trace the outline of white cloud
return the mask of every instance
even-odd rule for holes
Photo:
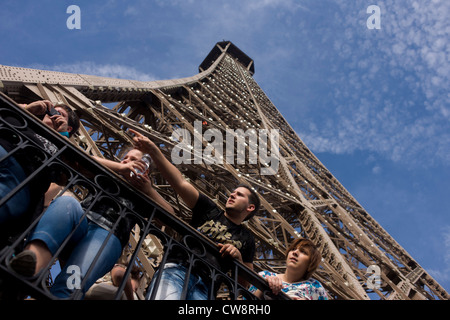
[[[344,0],[322,2],[283,0],[213,1],[201,6],[195,1],[168,0],[152,3],[140,0],[124,6],[123,14],[128,24],[121,36],[142,39],[144,32],[149,43],[158,37],[166,38],[174,44],[167,49],[167,56],[176,57],[166,69],[185,70],[186,59],[203,58],[216,41],[231,40],[255,60],[258,75],[264,74],[264,82],[275,94],[284,95],[283,86],[289,87],[281,76],[277,80],[271,81],[275,73],[288,75],[295,73],[297,78],[305,77],[304,82],[310,82],[314,71],[327,92],[306,92],[315,103],[308,106],[310,114],[294,117],[284,114],[292,122],[298,117],[297,123],[291,123],[308,146],[315,152],[350,153],[358,149],[375,152],[395,161],[434,161],[447,164],[450,157],[450,98],[448,91],[450,84],[449,1],[427,1],[377,2],[381,9],[381,30],[368,30],[366,24],[368,3],[362,0],[349,2]],[[132,67],[116,64],[94,64],[90,61],[47,67],[53,70],[146,81],[156,80],[154,76]],[[306,77],[298,67],[303,60],[308,62],[312,71]],[[190,58],[183,50],[189,48]],[[294,92],[299,96],[304,92]],[[158,20],[159,15],[165,21]]]
[[[35,64],[27,67],[31,68],[63,72],[79,74],[92,75],[103,77],[118,78],[123,79],[143,81],[152,81],[156,80],[154,76],[150,74],[141,72],[133,67],[117,64],[99,64],[89,61],[80,62],[63,64],[48,66]]]
[[[364,11],[368,4],[363,1],[353,2],[341,1],[335,18],[343,24],[334,32],[335,36],[331,47],[335,50],[324,58],[334,59],[336,71],[327,80],[332,91],[328,99],[322,96],[321,103],[328,103],[330,113],[315,115],[320,118],[306,118],[305,122],[317,122],[314,126],[305,126],[298,130],[300,136],[314,152],[351,153],[356,150],[374,151],[392,160],[407,162],[411,164],[448,164],[450,159],[450,96],[448,92],[450,85],[450,25],[448,17],[450,13],[450,1],[421,2],[405,1],[398,3],[380,3],[381,11],[381,30],[367,30],[364,23],[368,16]],[[359,8],[359,15],[355,15],[355,8]]]
[[[300,1],[288,0],[253,0],[249,1],[239,1],[239,4],[246,6],[246,12],[250,12],[254,10],[263,10],[277,8],[284,8],[289,10],[306,9],[306,7],[301,5]]]
[[[124,15],[127,16],[136,16],[138,15],[140,11],[139,10],[136,6],[128,6],[124,12]]]
[[[377,165],[372,168],[372,172],[375,174],[380,174],[382,172],[382,168],[379,166]]]

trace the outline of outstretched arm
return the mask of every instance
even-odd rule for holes
[[[144,193],[155,202],[164,209],[170,213],[175,214],[173,207],[163,198],[153,186],[148,176],[146,175],[134,175],[126,178],[131,184]]]
[[[152,158],[153,161],[163,176],[180,196],[189,208],[193,208],[197,202],[199,195],[198,190],[185,179],[180,172],[162,153],[158,146],[154,142],[137,132],[131,129],[128,130],[135,135],[134,139],[135,147],[145,153],[149,154]]]
[[[145,165],[140,162],[133,162],[123,163],[114,161],[100,157],[96,156],[92,157],[98,162],[104,166],[117,173],[118,174],[122,175],[124,177],[129,177],[131,172],[132,173],[137,174],[136,169],[141,169],[141,170],[145,169]]]
[[[144,175],[138,175],[135,170],[138,168],[144,171],[145,167],[144,164],[138,161],[134,161],[126,163],[122,163],[113,161],[99,157],[93,155],[93,158],[106,167],[115,172],[121,175],[135,187],[140,190],[144,193],[164,209],[170,213],[174,214],[174,210],[172,206],[154,189],[148,176]],[[129,175],[132,171],[135,175]]]

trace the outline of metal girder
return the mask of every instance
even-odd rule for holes
[[[335,299],[370,299],[375,295],[381,299],[449,299],[448,294],[364,209],[314,155],[302,141],[252,77],[254,70],[254,62],[230,42],[218,42],[200,67],[200,73],[189,78],[145,82],[4,66],[0,66],[0,89],[17,102],[21,103],[41,99],[64,101],[77,111],[83,124],[79,134],[71,139],[89,154],[118,160],[132,141],[126,129],[131,128],[152,139],[169,159],[173,149],[181,143],[172,136],[182,128],[191,135],[190,163],[182,163],[178,165],[182,173],[201,191],[221,205],[237,183],[249,183],[261,195],[262,209],[247,225],[255,235],[257,242],[256,270],[267,268],[282,273],[284,266],[284,252],[294,238],[301,236],[311,239],[321,249],[323,260],[315,275]],[[239,130],[278,130],[279,168],[271,174],[261,174],[267,159],[258,153],[254,162],[249,161],[253,147],[248,139],[245,145],[245,163],[239,163],[237,159],[237,136]],[[191,219],[189,211],[156,170],[153,177],[155,185],[181,218],[187,222]],[[374,275],[368,271],[372,265],[378,268],[380,281],[376,286],[370,285]],[[225,153],[228,133],[233,142],[233,155],[228,159]],[[205,137],[204,132],[215,133],[210,136],[224,138],[219,142]],[[216,163],[195,160],[209,154]],[[115,102],[115,107],[104,107],[105,103]],[[273,142],[268,140],[265,151],[269,150]]]

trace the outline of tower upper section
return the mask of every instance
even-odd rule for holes
[[[221,41],[223,42],[218,42],[203,61],[199,67],[199,71],[202,72],[208,69],[219,57],[225,51],[233,57],[249,71],[253,75],[255,71],[254,66],[254,61],[247,55],[231,42],[229,41]]]

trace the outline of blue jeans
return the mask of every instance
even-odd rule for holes
[[[157,278],[158,273],[162,271],[162,276],[157,289],[157,292],[154,298],[156,300],[180,300],[183,287],[186,276],[186,267],[180,264],[170,263],[166,263],[163,270],[158,270],[154,275],[153,279]],[[191,273],[189,278],[189,282],[185,300],[208,300],[208,288],[199,276]],[[150,287],[151,293],[154,289],[155,281],[151,282]]]
[[[12,157],[9,157],[0,163],[0,199],[5,197],[26,178],[26,176],[22,168],[16,160]],[[26,212],[28,208],[30,196],[28,184],[0,207],[0,224],[18,218]],[[7,155],[6,150],[0,145],[0,158],[1,158]]]
[[[69,255],[61,271],[56,278],[50,291],[55,296],[61,298],[69,297],[83,280],[94,259],[108,235],[108,231],[82,217],[84,213],[82,208],[77,200],[69,196],[61,196],[53,201],[49,206],[30,237],[30,241],[37,240],[41,240],[46,244],[53,256],[68,235],[79,225],[69,241],[64,251],[70,250]],[[114,265],[121,255],[122,251],[122,247],[118,238],[113,233],[89,275],[82,289],[83,295],[95,282],[99,278],[112,269]],[[73,271],[79,271],[79,276]]]

